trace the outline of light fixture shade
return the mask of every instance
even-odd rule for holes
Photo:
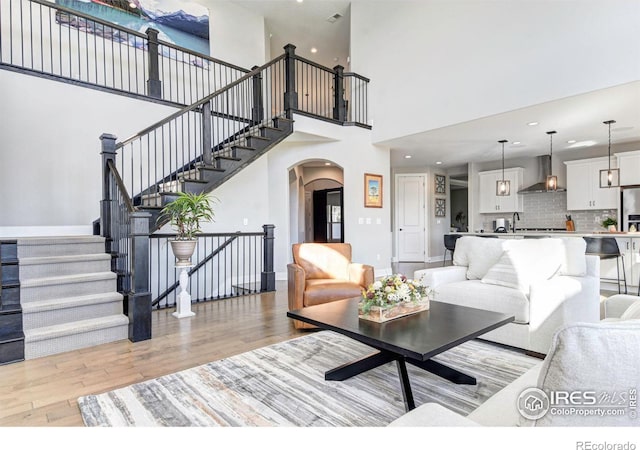
[[[546,190],[549,191],[557,191],[557,187],[558,185],[557,180],[557,176],[553,175],[548,175],[546,181]]]
[[[619,169],[615,168],[616,169],[606,169],[600,170],[600,188],[620,187]]]
[[[509,196],[510,194],[510,181],[508,180],[497,180],[496,185],[496,195],[499,196]]]

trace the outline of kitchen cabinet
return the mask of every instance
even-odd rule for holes
[[[625,273],[629,293],[633,294],[637,293],[637,288],[640,282],[640,237],[620,237],[616,239],[621,253],[624,259]],[[601,278],[606,279],[617,279],[616,259],[602,260],[600,266]],[[622,270],[622,263],[620,263],[620,270]]]
[[[510,195],[506,196],[496,196],[496,182],[502,179],[502,169],[498,170],[479,172],[479,192],[480,196],[479,205],[479,213],[503,213],[523,212],[523,206],[522,195],[516,193],[522,188],[523,172],[523,168],[514,168],[504,169],[504,178],[510,181]]]
[[[633,185],[640,185],[640,150],[638,151],[634,151],[622,153],[616,153],[615,155],[617,159],[618,165],[620,168],[620,183],[622,186]]]
[[[608,169],[609,165],[608,157],[597,158],[571,161],[565,161],[567,168],[567,210],[588,210],[617,209],[619,200],[619,188],[600,188],[600,170],[604,170]],[[610,164],[612,168],[617,168],[617,163],[613,157]]]

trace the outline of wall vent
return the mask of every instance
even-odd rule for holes
[[[327,19],[328,22],[333,23],[335,22],[343,16],[339,13],[336,13],[334,14],[328,18]]]

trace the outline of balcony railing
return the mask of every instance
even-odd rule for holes
[[[149,28],[143,34],[45,0],[1,0],[0,5],[0,63],[49,76],[132,94],[147,96],[184,105],[190,104],[243,76],[250,71],[202,54],[158,39],[158,31]]]

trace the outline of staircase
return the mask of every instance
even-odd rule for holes
[[[20,297],[24,335],[24,359],[30,359],[120,340],[127,339],[129,320],[123,313],[123,296],[116,291],[116,274],[111,271],[111,256],[105,253],[105,239],[98,236],[71,236],[63,237],[17,238],[17,253],[20,271]]]
[[[269,125],[261,124],[249,127],[211,149],[211,158],[212,164],[206,164],[199,158],[162,180],[133,199],[134,203],[139,210],[151,213],[151,232],[162,225],[156,221],[163,206],[175,199],[178,192],[190,192],[195,193],[210,192],[222,184],[256,159],[282,141],[293,132],[293,120],[283,117],[274,117]]]

